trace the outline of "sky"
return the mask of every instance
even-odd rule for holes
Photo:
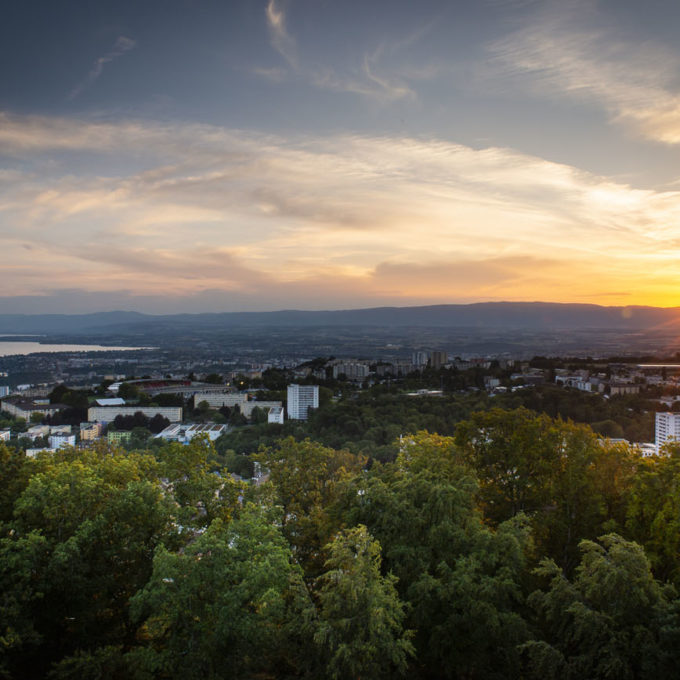
[[[336,309],[495,301],[541,301],[628,305],[680,306],[680,4],[675,0],[466,0],[97,0],[24,0],[4,6],[0,32],[0,313],[88,312],[126,309],[150,313]]]

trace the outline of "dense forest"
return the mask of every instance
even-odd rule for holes
[[[266,474],[256,483],[241,481],[219,468],[221,457],[207,441],[129,452],[98,445],[89,450],[67,449],[27,459],[21,450],[0,445],[0,678],[62,678],[254,678],[646,678],[671,677],[680,664],[680,450],[645,459],[630,447],[601,442],[589,427],[521,409],[475,411],[448,436],[419,432],[405,435],[395,444],[396,456],[385,462],[309,439],[283,438],[252,456]]]
[[[232,451],[255,454],[261,446],[272,446],[279,438],[291,436],[298,440],[310,438],[332,448],[343,448],[383,461],[394,460],[398,450],[398,437],[406,433],[424,430],[445,435],[453,435],[459,422],[468,418],[475,412],[498,408],[511,410],[523,407],[552,417],[587,424],[597,433],[607,437],[650,442],[654,440],[654,411],[660,406],[641,395],[623,395],[610,398],[552,385],[544,385],[493,396],[481,391],[450,393],[435,397],[405,395],[399,387],[391,390],[383,385],[359,392],[353,391],[337,401],[328,401],[310,415],[307,422],[289,420],[283,425],[261,423],[251,427],[233,428],[216,443],[220,454]],[[270,398],[283,398],[279,393]]]

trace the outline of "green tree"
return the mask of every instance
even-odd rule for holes
[[[268,419],[268,409],[266,409],[255,406],[251,412],[251,423],[258,424],[267,423]]]
[[[322,548],[339,528],[337,520],[328,510],[338,496],[344,481],[359,472],[367,462],[364,457],[354,455],[346,451],[335,451],[309,439],[299,442],[290,437],[279,441],[277,446],[263,450],[253,458],[270,471],[270,479],[283,509],[283,530],[307,576],[316,576],[322,571],[324,560]]]
[[[139,390],[137,386],[131,383],[123,382],[120,386],[117,393],[120,398],[127,400],[125,401],[139,399]]]
[[[289,381],[287,374],[282,370],[275,368],[267,368],[262,375],[263,386],[269,390],[278,391],[285,390]]]
[[[626,526],[630,536],[644,547],[657,578],[669,580],[680,586],[680,561],[678,557],[680,553],[680,447],[673,445],[667,451],[668,455],[648,458],[638,460],[635,473],[631,480]]]
[[[125,443],[125,448],[129,450],[140,450],[146,447],[152,435],[150,430],[145,427],[134,427],[131,431],[131,435],[129,441]]]
[[[204,400],[198,403],[195,410],[196,415],[201,418],[205,418],[209,412],[211,407],[208,401]]]
[[[236,427],[248,424],[247,418],[241,413],[240,407],[237,403],[231,410],[228,420],[229,425]]]
[[[5,647],[6,665],[16,677],[43,677],[50,664],[73,654],[79,648],[92,650],[100,646],[130,644],[135,636],[128,617],[128,600],[149,578],[154,547],[161,541],[172,546],[176,533],[171,526],[171,504],[164,494],[156,474],[158,466],[153,458],[136,454],[122,456],[101,445],[93,450],[65,450],[52,454],[43,454],[25,463],[25,468],[33,473],[15,503],[11,528],[0,542],[0,562],[4,571],[0,580],[0,607],[9,618],[0,628],[7,631],[11,639]]]
[[[325,677],[335,680],[366,677],[373,678],[393,677],[395,672],[401,675],[405,673],[409,659],[414,653],[410,632],[403,630],[404,606],[397,594],[394,575],[381,575],[380,544],[372,538],[363,525],[339,533],[328,547],[329,557],[325,564],[327,571],[317,579],[317,617],[314,623],[314,641],[321,649],[322,665]]]
[[[45,585],[40,575],[44,574],[48,560],[49,550],[46,539],[36,531],[23,536],[11,535],[0,539],[0,678],[29,677],[38,669],[44,668],[44,664],[34,662],[35,656],[40,650],[44,636],[35,612],[43,605]]]
[[[217,454],[212,444],[204,435],[193,439],[189,445],[171,443],[162,448],[160,452],[162,474],[169,481],[171,494],[178,506],[178,520],[182,525],[202,527],[209,525],[214,518],[221,518],[227,520],[231,518],[238,504],[241,487],[235,483],[226,470],[215,470],[215,462]]]
[[[582,559],[570,582],[553,560],[544,560],[536,571],[537,575],[547,581],[547,587],[530,595],[529,602],[536,614],[536,628],[542,639],[530,641],[523,646],[528,677],[545,679],[610,678],[661,678],[674,676],[680,659],[677,643],[680,632],[677,603],[672,602],[675,593],[663,588],[653,577],[642,547],[613,533],[600,538],[599,542],[581,541]]]
[[[480,480],[480,496],[485,516],[493,523],[499,523],[523,511],[532,518],[534,536],[539,552],[553,557],[565,568],[572,569],[578,560],[578,542],[583,538],[593,538],[600,533],[605,519],[603,498],[598,494],[595,471],[602,448],[593,432],[588,427],[558,420],[522,408],[511,411],[497,409],[473,414],[470,420],[459,424],[455,438],[464,460],[474,468]]]
[[[0,442],[0,523],[8,521],[12,518],[14,503],[28,482],[28,473],[25,466],[26,460],[24,451],[20,448],[7,446],[4,442]]]
[[[292,564],[291,554],[284,538],[265,513],[254,506],[247,506],[239,518],[227,524],[217,520],[179,555],[159,547],[154,560],[153,574],[149,582],[132,600],[133,614],[142,624],[140,636],[148,641],[148,648],[136,653],[137,659],[162,677],[191,679],[236,678],[251,678],[263,673],[284,676],[288,668],[289,642],[299,624],[302,609],[309,606],[302,583],[299,569]]]
[[[516,646],[528,637],[526,624],[518,613],[523,599],[521,584],[530,542],[528,523],[521,515],[492,529],[483,524],[476,498],[478,485],[471,469],[460,462],[452,439],[421,433],[403,438],[402,450],[396,465],[374,466],[369,474],[355,479],[345,492],[345,522],[365,524],[383,547],[385,568],[398,578],[397,586],[400,596],[408,605],[407,627],[416,630],[415,643],[418,661],[423,677],[467,678],[512,676],[518,671],[519,659]]]

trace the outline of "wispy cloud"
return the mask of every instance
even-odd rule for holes
[[[627,303],[658,303],[675,295],[680,246],[675,225],[680,224],[680,192],[641,189],[503,147],[476,149],[439,140],[349,135],[285,139],[256,132],[190,124],[102,123],[78,119],[6,116],[0,126],[0,145],[20,161],[23,171],[0,174],[0,208],[3,218],[0,246],[12,268],[0,276],[2,288],[18,295],[38,295],[55,288],[110,291],[114,285],[139,295],[201,296],[206,291],[219,291],[254,307],[389,304],[480,299],[523,299],[539,297],[555,300],[589,299],[618,290]],[[61,153],[88,154],[88,174],[73,174],[58,162]],[[115,176],[102,169],[117,167]]]
[[[85,90],[92,86],[99,78],[102,74],[105,65],[122,56],[136,47],[136,41],[124,36],[119,36],[116,41],[112,49],[104,55],[96,59],[89,72],[85,78],[73,88],[68,97],[69,101],[75,99]]]
[[[490,50],[506,75],[530,76],[529,85],[535,92],[587,101],[603,107],[613,122],[624,124],[646,138],[669,144],[680,144],[680,92],[677,87],[677,75],[680,65],[677,53],[656,43],[634,41],[623,37],[597,14],[596,6],[589,2],[580,2],[573,5],[565,3],[544,5],[523,28],[490,45]],[[584,15],[589,26],[584,28]]]
[[[273,82],[281,82],[285,80],[286,70],[279,67],[256,67],[258,66],[250,68],[252,73]]]
[[[272,45],[276,50],[289,64],[293,68],[298,68],[297,49],[296,42],[289,33],[286,26],[286,15],[281,4],[274,0],[269,0],[265,11],[267,23],[270,33]]]
[[[389,45],[382,43],[374,50],[363,55],[360,67],[341,73],[334,67],[316,64],[311,66],[300,57],[298,43],[288,30],[286,13],[282,4],[276,0],[269,0],[265,12],[266,19],[272,46],[284,59],[292,71],[317,87],[334,91],[351,93],[383,101],[391,101],[403,98],[412,98],[416,95],[403,78],[383,73],[380,68],[380,57],[384,51],[394,52],[408,47],[422,38],[430,28],[426,25]],[[253,72],[270,80],[281,81],[284,73],[279,69],[264,69],[258,66]]]

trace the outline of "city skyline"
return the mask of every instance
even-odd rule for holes
[[[328,309],[526,300],[624,305],[680,306],[675,273],[680,253],[680,198],[677,156],[680,139],[680,54],[676,39],[680,8],[670,1],[628,2],[493,0],[478,3],[334,2],[264,0],[223,3],[203,0],[171,0],[163,2],[17,3],[8,9],[0,31],[0,241],[3,255],[0,312],[82,312],[127,309],[153,313],[298,309]]]

